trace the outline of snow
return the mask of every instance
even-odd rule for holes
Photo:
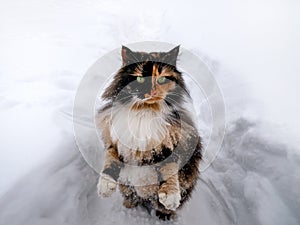
[[[259,224],[299,224],[300,192],[300,163],[299,134],[300,120],[298,116],[300,111],[299,96],[300,17],[299,13],[300,3],[295,1],[238,1],[234,0],[224,1],[167,2],[154,0],[146,4],[141,1],[101,1],[91,0],[61,1],[14,0],[2,2],[0,10],[0,156],[0,224],[106,224]],[[72,123],[72,109],[75,95],[80,81],[84,74],[99,57],[123,44],[147,40],[164,41],[179,44],[198,55],[209,65],[223,93],[226,106],[226,132],[222,148],[216,160],[202,175],[192,199],[179,213],[175,221],[161,222],[139,208],[130,210],[123,208],[120,194],[116,193],[109,199],[99,199],[96,193],[97,173],[84,161],[75,144]],[[201,121],[210,120],[199,111],[197,115]],[[196,98],[195,102],[202,102]]]

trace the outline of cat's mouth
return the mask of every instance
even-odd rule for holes
[[[145,98],[140,101],[135,102],[133,106],[132,104],[132,109],[135,110],[140,110],[149,109],[157,111],[161,110],[160,109],[160,105],[162,105],[158,102],[164,98],[156,96],[155,96],[152,96]]]
[[[158,102],[159,101],[163,99],[164,98],[156,95],[157,96],[155,96],[147,94],[145,94],[145,99],[144,97],[143,102],[144,102],[148,104],[153,104]]]

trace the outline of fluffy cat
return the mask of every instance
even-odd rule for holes
[[[201,158],[201,140],[190,112],[191,98],[185,84],[182,74],[176,69],[176,63],[179,51],[179,46],[167,52],[135,52],[122,45],[122,66],[101,97],[108,102],[98,111],[96,118],[97,126],[100,130],[105,144],[106,152],[104,166],[97,186],[99,195],[103,197],[109,197],[118,187],[124,198],[123,205],[129,209],[140,205],[144,207],[150,212],[154,210],[159,218],[164,220],[172,218],[177,210],[189,199],[197,181],[199,174],[198,168]]]

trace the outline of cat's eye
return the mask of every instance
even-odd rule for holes
[[[161,84],[168,82],[167,81],[166,77],[162,77],[164,76],[160,77],[157,79],[157,81],[160,85]]]
[[[145,79],[144,77],[138,76],[137,78],[137,82],[142,83],[144,83]]]

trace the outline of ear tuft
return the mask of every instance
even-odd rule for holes
[[[165,58],[164,56],[164,61],[169,64],[175,66],[176,66],[177,58],[179,53],[180,45],[177,46],[168,52],[167,51]]]
[[[168,52],[168,53],[177,59],[180,47],[180,45],[177,46]]]
[[[122,49],[121,52],[123,65],[128,65],[137,61],[137,59],[135,55],[135,52],[134,52],[127,47],[122,45]]]

